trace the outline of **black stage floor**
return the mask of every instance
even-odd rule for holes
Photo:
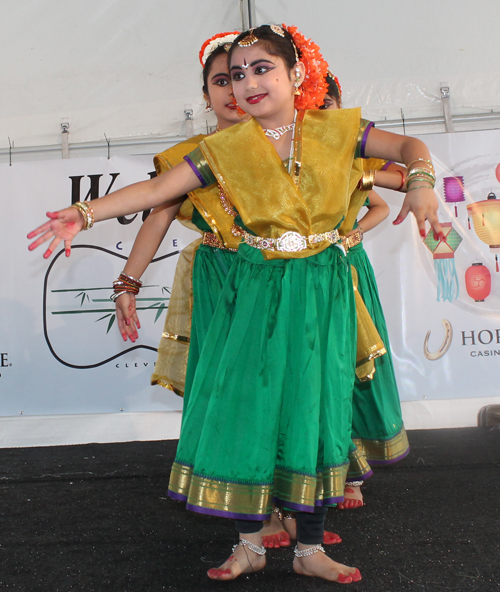
[[[291,571],[292,549],[269,550],[266,570],[229,583],[208,581],[205,571],[225,560],[236,537],[230,521],[186,513],[181,504],[166,498],[169,469],[174,455],[176,441],[114,444],[0,450],[0,519],[0,590],[35,591],[129,592],[238,590],[247,591],[322,591],[340,589],[338,584],[297,576]],[[328,548],[335,560],[360,567],[364,581],[344,588],[356,592],[463,592],[500,591],[500,430],[496,428],[468,428],[409,432],[412,450],[406,459],[394,466],[377,470],[365,488],[366,507],[352,511],[329,510],[326,527],[340,534],[344,543]]]

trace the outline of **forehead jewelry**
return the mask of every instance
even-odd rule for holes
[[[285,34],[283,28],[278,25],[269,25],[270,29],[276,34],[284,38]],[[295,61],[298,62],[299,60],[297,48],[292,38],[292,44],[294,51],[295,57]]]
[[[254,28],[251,28],[248,33],[249,34],[237,43],[241,47],[246,47],[250,46],[254,44],[258,41],[258,39],[253,33]]]
[[[271,30],[276,34],[282,37],[286,37],[285,36],[283,29],[278,25],[273,24],[271,25],[270,26]]]

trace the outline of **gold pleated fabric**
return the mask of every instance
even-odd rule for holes
[[[350,198],[362,174],[361,166],[355,164],[354,157],[360,124],[360,109],[346,109],[335,111],[311,110],[299,113],[296,124],[295,139],[302,138],[302,159],[300,163],[300,189],[296,184],[293,177],[286,171],[273,145],[267,140],[261,127],[254,119],[227,129],[220,133],[205,138],[200,144],[200,148],[217,180],[236,209],[247,228],[258,236],[277,239],[290,230],[305,236],[331,231],[340,224],[347,212]],[[331,245],[325,240],[297,252],[262,251],[264,259],[304,258],[320,252]],[[255,187],[259,188],[258,199],[255,194]]]
[[[187,227],[194,230],[200,231],[191,221],[194,204],[213,232],[226,248],[237,249],[241,239],[230,232],[235,218],[227,213],[222,204],[217,184],[205,188],[201,188],[189,193],[189,200],[185,200],[177,216],[178,220]],[[197,135],[168,149],[154,157],[154,162],[157,175],[183,162],[184,156],[195,150],[206,136],[202,135]]]
[[[176,268],[172,290],[161,340],[158,349],[158,355],[151,381],[152,385],[159,385],[169,389],[183,397],[190,339],[192,312],[192,267],[196,251],[202,239],[197,239],[181,251]]]
[[[357,346],[356,369],[356,374],[359,380],[364,381],[372,379],[375,372],[375,358],[384,355],[387,351],[381,338],[358,290],[358,275],[355,267],[351,265],[351,270],[352,274],[356,306],[357,328]]]

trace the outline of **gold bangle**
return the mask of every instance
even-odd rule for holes
[[[429,165],[434,172],[434,166],[431,160],[421,159],[423,158],[417,158],[409,163],[407,166],[407,170],[409,170],[413,164],[414,164],[418,162],[423,162]]]
[[[375,176],[376,170],[371,170],[363,173],[363,175],[360,180],[358,184],[358,189],[361,191],[371,191],[373,188],[375,180]]]
[[[415,176],[422,175],[427,176],[433,179],[434,181],[436,177],[434,173],[427,169],[421,168],[413,168],[408,172],[407,179],[412,177]]]
[[[86,202],[77,202],[70,206],[76,208],[82,215],[84,224],[83,225],[82,230],[87,230],[91,228],[94,224],[94,213],[92,207]]]

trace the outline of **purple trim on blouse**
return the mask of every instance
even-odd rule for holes
[[[253,514],[248,514],[232,512],[216,510],[202,507],[187,503],[186,505],[186,509],[197,513],[215,516],[240,520],[257,521],[264,521],[270,519],[271,514],[263,514],[259,515]]]
[[[365,474],[364,475],[357,478],[355,477],[350,478],[346,478],[346,485],[350,483],[352,481],[357,482],[355,481],[360,481],[365,480],[372,476],[373,474],[373,472],[370,468],[370,471]]]
[[[366,144],[368,136],[370,129],[374,126],[374,122],[370,122],[367,126],[364,132],[361,142],[360,153],[360,157],[362,158],[366,158],[365,153]]]
[[[202,184],[202,188],[207,187],[207,183],[201,174],[198,170],[198,169],[191,159],[190,159],[188,155],[186,155],[185,157],[184,155],[184,160],[188,163],[195,174]]]
[[[388,168],[391,164],[395,164],[394,161],[387,161],[383,166],[381,170],[384,171],[388,169]]]
[[[392,464],[397,462],[404,458],[409,454],[410,450],[409,447],[405,452],[400,455],[399,456],[392,459],[383,461],[379,460],[369,460],[370,465],[375,465],[379,466]]]

